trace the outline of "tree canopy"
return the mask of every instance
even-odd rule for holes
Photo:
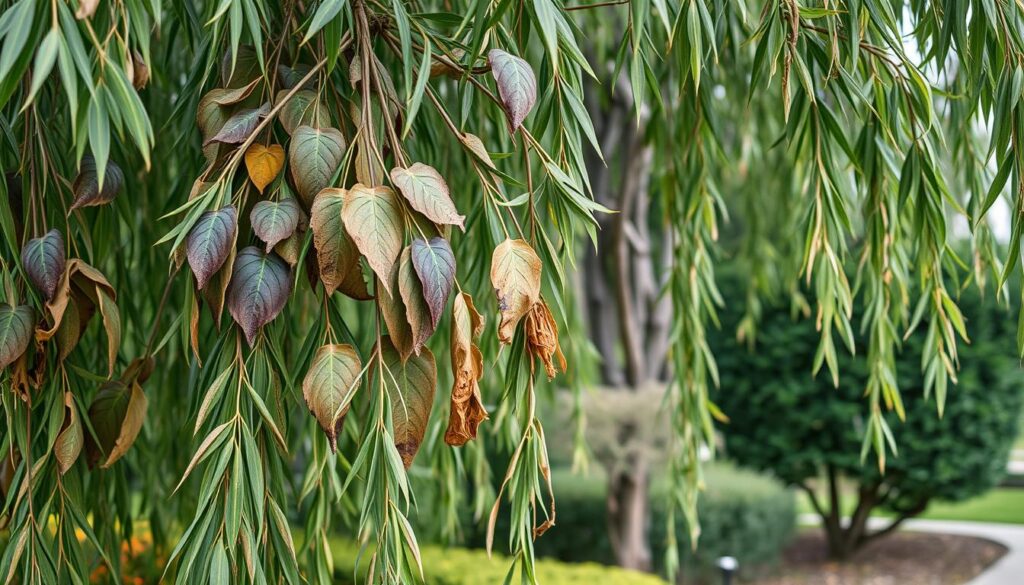
[[[1020,149],[1024,6],[1014,1],[740,0],[487,1],[269,0],[3,0],[0,4],[0,231],[0,359],[3,407],[0,523],[8,529],[0,574],[7,583],[83,582],[95,561],[116,569],[118,544],[140,522],[173,548],[170,572],[179,583],[206,576],[217,582],[331,582],[331,527],[343,524],[361,541],[372,582],[416,582],[422,570],[412,511],[428,510],[438,538],[457,539],[463,508],[490,525],[501,510],[509,514],[510,576],[534,582],[532,541],[556,523],[544,433],[536,412],[557,386],[581,393],[593,352],[582,334],[573,266],[604,224],[624,246],[639,241],[667,252],[653,279],[672,309],[666,398],[673,426],[669,528],[680,510],[696,535],[701,447],[712,443],[716,362],[707,340],[721,302],[713,267],[725,253],[749,268],[748,311],[738,330],[747,340],[757,334],[759,297],[811,286],[818,339],[813,369],[838,384],[841,352],[853,349],[855,321],[867,337],[866,445],[881,470],[896,446],[887,410],[905,418],[896,360],[905,335],[922,335],[923,389],[941,408],[957,377],[959,345],[968,337],[957,297],[965,285],[1006,297],[1006,280],[1018,270],[1024,202],[1024,150]],[[623,303],[621,344],[633,384],[645,359],[638,307]],[[628,126],[651,162],[642,178],[614,165],[616,128]],[[603,205],[594,168],[650,182]],[[986,214],[1005,195],[1013,228],[1005,251],[994,238]],[[508,470],[489,469],[487,448],[510,454]],[[651,209],[642,226],[630,221],[636,208]],[[958,220],[970,250],[956,248]],[[295,520],[305,522],[302,540],[292,539]]]

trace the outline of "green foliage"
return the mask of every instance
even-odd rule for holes
[[[948,395],[942,419],[930,415],[936,398],[925,395],[925,382],[918,370],[925,336],[918,332],[905,341],[897,365],[905,392],[906,421],[899,421],[894,414],[887,415],[899,452],[887,462],[884,475],[857,450],[869,428],[860,405],[868,366],[863,357],[841,356],[840,365],[844,373],[837,388],[824,379],[806,374],[816,340],[813,321],[781,307],[765,307],[760,325],[756,351],[744,351],[728,338],[739,319],[739,308],[733,305],[715,346],[720,350],[722,389],[715,399],[730,421],[723,428],[728,456],[745,466],[773,473],[785,482],[800,485],[823,476],[828,466],[863,488],[881,486],[880,504],[899,513],[917,511],[931,500],[961,501],[990,489],[1003,477],[1009,450],[1017,433],[1024,381],[1012,346],[1017,326],[1006,309],[970,290],[959,298],[971,343],[961,348],[957,391]]]

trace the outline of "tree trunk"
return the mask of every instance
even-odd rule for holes
[[[623,470],[614,474],[610,477],[607,505],[607,514],[609,535],[616,557],[617,564],[622,567],[641,571],[651,571],[653,567],[650,547],[648,541],[648,468],[646,460],[641,453],[637,457],[632,457]]]

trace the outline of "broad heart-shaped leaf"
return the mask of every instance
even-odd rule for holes
[[[542,263],[536,253],[526,241],[519,239],[514,240],[506,239],[493,252],[490,276],[501,314],[501,320],[498,331],[499,341],[506,344],[511,343],[516,326],[540,297],[541,275]]]
[[[86,434],[86,446],[90,468],[100,463],[101,468],[108,468],[125,454],[134,442],[144,422],[148,405],[148,400],[138,383],[127,384],[120,380],[113,380],[102,385],[93,400],[88,411],[90,422],[95,433],[95,440],[91,434]]]
[[[65,408],[65,417],[61,431],[56,440],[53,449],[58,465],[58,469],[62,475],[68,471],[80,455],[84,444],[84,434],[77,408],[72,393],[66,391],[64,396]]]
[[[204,141],[204,146],[214,142],[229,144],[236,144],[244,142],[253,132],[262,118],[270,112],[270,103],[265,103],[260,108],[244,109],[239,111],[228,118],[218,132],[210,138]]]
[[[464,230],[465,216],[459,214],[450,197],[448,186],[442,176],[432,167],[419,163],[415,163],[407,168],[397,167],[391,170],[390,176],[393,183],[415,210],[422,214],[434,223],[456,225]]]
[[[320,278],[324,285],[327,296],[332,294],[345,280],[349,272],[356,268],[359,255],[358,250],[346,231],[342,219],[342,212],[347,192],[343,189],[325,188],[314,199],[311,209],[310,225],[313,232],[313,241],[317,256]]]
[[[227,288],[232,276],[236,257],[237,225],[230,238],[229,254],[219,270],[208,279],[207,285],[201,292],[202,296],[209,308],[218,329],[220,328]]]
[[[283,308],[291,291],[292,283],[291,268],[279,257],[274,253],[266,254],[256,247],[249,246],[239,252],[235,261],[234,269],[228,292],[228,306],[230,314],[245,334],[248,344],[252,346],[256,336],[261,327],[275,318]]]
[[[311,65],[303,63],[299,63],[292,67],[281,65],[277,65],[277,75],[280,86],[287,90],[294,88],[312,69]],[[315,76],[307,81],[303,88],[305,90],[313,90],[317,88],[317,80]]]
[[[389,278],[392,269],[401,252],[403,243],[403,222],[401,209],[393,191],[386,187],[368,187],[361,184],[357,184],[348,191],[342,213],[342,218],[346,229],[372,270],[376,273],[385,289],[392,294]]]
[[[326,106],[321,102],[317,93],[308,89],[304,89],[295,93],[292,97],[282,108],[279,115],[279,119],[287,134],[292,135],[299,126],[306,126],[316,129],[330,126],[330,117]],[[280,90],[277,95],[276,100],[278,104],[290,91],[286,90]]]
[[[492,49],[488,54],[488,59],[512,132],[516,131],[525,119],[536,102],[537,94],[537,82],[531,67],[525,60],[498,49]]]
[[[290,172],[297,191],[304,204],[309,208],[316,195],[323,189],[329,186],[334,175],[343,160],[345,151],[345,140],[340,131],[334,128],[313,128],[305,125],[297,127],[293,133],[289,149]]]
[[[423,296],[429,308],[433,327],[436,328],[446,306],[448,297],[452,289],[456,273],[456,261],[450,245],[443,237],[433,237],[428,241],[418,238],[413,241],[411,247],[411,259],[417,275],[422,286]]]
[[[69,211],[84,207],[103,205],[113,200],[122,188],[124,177],[122,170],[112,161],[108,161],[104,176],[102,188],[100,188],[95,159],[90,153],[82,158],[80,171],[73,183],[72,190],[75,196],[75,200]]]
[[[393,430],[396,447],[406,468],[410,467],[419,449],[425,434],[433,404],[437,380],[437,371],[433,354],[425,347],[420,355],[411,357],[404,361],[388,337],[381,337],[381,343],[384,371],[377,374],[383,376],[384,384],[388,392],[391,404]]]
[[[267,146],[260,144],[252,144],[246,151],[244,158],[249,177],[258,190],[262,194],[267,186],[272,183],[279,173],[283,166],[285,158],[285,152],[282,146],[275,144]]]
[[[237,227],[237,210],[232,204],[219,210],[203,212],[189,234],[186,243],[186,251],[189,264],[195,275],[200,291],[204,288],[212,275],[223,265],[229,254],[234,241],[233,236]]]
[[[27,277],[32,284],[44,297],[47,302],[53,300],[56,290],[65,267],[65,258],[64,243],[61,233],[56,229],[52,229],[39,238],[30,239],[22,249],[21,258]]]
[[[417,355],[426,341],[433,334],[435,327],[428,304],[425,299],[422,286],[413,265],[411,248],[407,247],[403,251],[398,262],[397,277],[398,286],[403,305],[405,309],[405,317],[410,329],[412,337],[412,349]]]
[[[266,243],[265,251],[270,252],[276,244],[290,237],[297,229],[302,215],[302,211],[295,199],[288,197],[277,202],[269,201],[260,201],[254,206],[250,215],[251,226],[255,234]]]
[[[31,306],[23,305],[15,307],[0,303],[0,372],[12,363],[26,351],[31,340],[34,324],[34,311]]]
[[[333,451],[337,451],[337,438],[353,397],[358,388],[362,365],[358,354],[353,346],[346,344],[328,344],[319,348],[313,358],[302,385],[305,402],[326,435]]]

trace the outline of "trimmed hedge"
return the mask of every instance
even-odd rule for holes
[[[772,479],[725,464],[717,463],[706,467],[707,488],[699,500],[699,513],[702,529],[696,552],[692,552],[687,536],[688,530],[678,514],[676,532],[679,538],[684,573],[706,575],[713,570],[718,557],[727,555],[737,557],[743,572],[774,564],[795,532],[796,510],[794,494]],[[606,528],[606,482],[602,476],[579,477],[564,471],[555,471],[553,479],[558,513],[556,526],[535,542],[536,555],[571,562],[590,562],[614,564],[615,559]],[[664,488],[655,485],[651,500],[650,540],[656,568],[662,566],[667,527],[666,522]],[[503,545],[502,535],[507,534],[507,521],[502,515],[496,529],[496,540]],[[476,546],[483,546],[483,534],[476,534],[471,542]]]
[[[490,559],[484,551],[423,545],[421,551],[425,580],[428,585],[491,585],[503,583],[511,560],[496,553]],[[592,563],[568,564],[551,560],[539,560],[536,565],[538,581],[546,585],[594,585],[599,584],[632,585],[665,585],[665,581],[655,576]],[[359,552],[358,545],[349,539],[331,539],[331,548],[334,560],[337,583],[351,585]],[[360,576],[364,574],[370,557],[365,553],[361,559]]]

